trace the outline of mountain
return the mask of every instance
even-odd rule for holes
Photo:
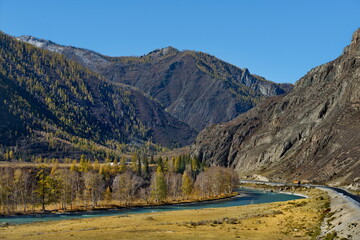
[[[50,52],[20,41],[0,32],[0,140],[0,151],[12,146],[15,151],[21,149],[29,153],[56,152],[60,155],[70,151],[74,148],[80,149],[87,148],[109,148],[114,149],[121,148],[121,144],[138,143],[149,141],[167,146],[183,146],[191,143],[196,135],[196,131],[168,113],[155,101],[150,99],[140,91],[128,86],[111,82],[73,61],[69,61],[61,54]]]
[[[157,100],[171,114],[197,130],[201,130],[209,125],[230,120],[253,107],[265,97],[284,94],[292,89],[292,84],[276,84],[254,74],[250,74],[248,69],[241,69],[202,52],[190,51],[180,51],[171,47],[155,50],[146,55],[139,57],[108,57],[89,50],[59,45],[47,40],[38,39],[30,36],[22,36],[17,39],[48,50],[60,53],[103,76],[110,81],[127,84],[136,87]]]
[[[360,53],[360,28],[354,34],[350,45],[346,47],[342,55],[333,61],[314,68],[298,81],[292,91],[286,95],[269,98],[246,113],[231,121],[210,127],[200,133],[195,142],[191,147],[191,152],[207,164],[233,166],[243,174],[260,174],[275,180],[306,180],[316,182],[325,182],[335,184],[349,184],[360,179]]]

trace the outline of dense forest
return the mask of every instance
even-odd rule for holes
[[[142,156],[136,152],[128,162],[123,156],[119,161],[106,162],[101,164],[97,161],[91,161],[83,156],[79,161],[69,159],[70,164],[53,164],[52,168],[47,165],[39,164],[34,167],[0,167],[0,203],[2,214],[8,214],[22,212],[44,211],[48,208],[52,210],[83,210],[101,207],[118,207],[142,205],[172,203],[187,200],[198,200],[224,196],[231,193],[238,183],[238,176],[232,169],[219,167],[206,167],[197,160],[186,155],[177,156],[170,159],[160,157],[155,161],[153,157]]]
[[[191,143],[196,133],[193,129],[165,112],[158,103],[147,98],[143,93],[128,86],[112,83],[78,64],[72,61],[66,60],[63,55],[50,52],[19,41],[0,32],[0,160],[14,159],[23,160],[30,160],[31,156],[45,155],[61,158],[73,155],[79,156],[84,153],[101,157],[107,154],[119,154],[125,150],[128,144],[142,144],[150,142],[164,146],[175,147]]]

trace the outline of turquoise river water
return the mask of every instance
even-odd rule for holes
[[[238,206],[262,203],[285,201],[304,198],[296,195],[271,192],[266,192],[258,190],[246,189],[241,188],[236,190],[240,195],[236,197],[226,199],[202,202],[160,206],[150,207],[143,207],[119,209],[100,210],[83,212],[73,213],[67,213],[55,214],[51,213],[31,215],[12,216],[6,217],[0,217],[0,222],[6,222],[12,224],[21,224],[42,221],[53,221],[71,219],[75,219],[95,217],[136,214],[142,213],[157,212],[172,211],[193,209],[214,208]]]

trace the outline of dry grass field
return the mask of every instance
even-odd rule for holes
[[[249,239],[314,239],[319,232],[319,228],[324,216],[329,210],[329,199],[326,193],[318,190],[306,189],[298,192],[306,195],[311,198],[283,202],[262,204],[234,207],[176,211],[168,212],[139,214],[124,216],[116,216],[48,222],[43,222],[11,226],[0,229],[0,239],[44,239],[48,240],[55,239],[145,239]]]

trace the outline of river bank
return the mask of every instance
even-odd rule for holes
[[[329,197],[330,203],[327,210],[321,225],[321,230],[317,239],[339,239],[360,240],[360,203],[352,198],[343,194],[341,191],[333,189],[328,187],[312,185],[304,185],[304,187],[309,188],[314,188],[318,189],[327,193]],[[284,184],[267,182],[253,183],[247,182],[243,185],[261,189],[268,190],[281,189],[288,185]],[[294,190],[299,187],[293,186],[287,188]]]
[[[66,213],[50,213],[39,215],[30,215],[7,217],[0,218],[2,222],[10,224],[22,224],[40,221],[54,221],[70,219],[77,219],[95,217],[99,217],[121,215],[128,215],[152,212],[173,211],[192,209],[215,208],[219,208],[235,206],[248,205],[260,203],[265,203],[287,201],[301,198],[295,195],[266,192],[253,189],[247,189],[241,188],[236,190],[241,193],[233,197],[224,198],[213,200],[196,202],[176,203],[178,204],[156,206],[138,207],[118,209],[113,209],[82,212]]]
[[[320,225],[328,202],[326,193],[313,189],[307,189],[303,191],[299,190],[299,193],[309,196],[309,198],[288,201],[216,208],[208,208],[176,211],[152,212],[130,215],[121,215],[105,217],[58,221],[39,222],[30,224],[14,225],[0,229],[0,239],[44,239],[48,240],[63,239],[145,239],[153,240],[158,239],[233,239],[281,239],[285,240],[300,239],[314,239],[320,231]],[[273,196],[278,195],[270,193],[265,195]]]
[[[338,193],[331,189],[324,188],[321,190],[326,191],[330,198],[330,211],[326,218],[325,218],[321,227],[321,232],[320,239],[327,237],[325,236],[341,239],[360,240],[360,207],[359,203],[348,197]]]
[[[105,205],[101,205],[93,208],[89,207],[87,208],[83,207],[79,207],[72,209],[68,209],[64,210],[60,209],[56,209],[46,210],[45,212],[40,210],[30,211],[25,212],[21,211],[14,213],[10,213],[6,214],[4,213],[0,214],[0,223],[2,218],[6,217],[23,216],[32,216],[37,215],[35,216],[50,214],[62,214],[85,213],[89,213],[98,211],[111,210],[117,210],[137,208],[153,207],[162,206],[169,206],[181,204],[208,202],[219,200],[232,198],[237,196],[240,194],[237,192],[233,192],[229,194],[223,194],[219,196],[203,198],[199,199],[188,199],[176,200],[157,202],[135,202],[127,204],[123,204],[119,205],[114,203]]]

